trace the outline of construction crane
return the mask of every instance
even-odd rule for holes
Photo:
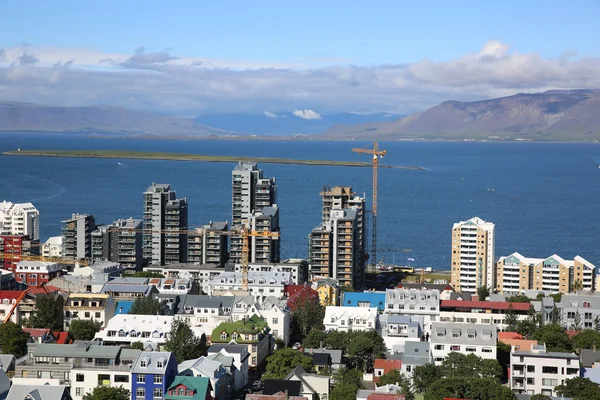
[[[12,259],[17,258],[21,261],[33,261],[50,262],[62,264],[78,264],[81,266],[87,266],[89,263],[85,260],[75,260],[56,257],[34,256],[29,255],[29,256],[24,255],[20,255],[12,253],[0,253],[0,259]]]
[[[377,262],[377,201],[378,179],[378,167],[379,159],[386,155],[386,150],[381,150],[379,147],[377,142],[373,142],[373,149],[367,148],[353,148],[352,151],[361,154],[367,154],[372,155],[373,175],[372,202],[372,263],[373,269]]]
[[[18,298],[11,308],[4,321],[5,324],[9,322],[16,309],[19,304],[27,294],[35,290],[39,289],[43,289],[46,294],[50,294],[44,283],[34,287],[30,287],[24,290],[20,296]]]

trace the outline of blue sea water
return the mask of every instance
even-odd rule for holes
[[[600,146],[591,144],[386,142],[379,145],[389,152],[381,163],[392,165],[419,165],[427,170],[380,169],[379,178],[379,209],[378,230],[380,257],[388,262],[405,263],[408,256],[416,260],[412,265],[446,269],[450,268],[451,227],[454,222],[477,216],[496,223],[496,256],[507,255],[515,251],[531,257],[545,257],[556,253],[564,257],[579,255],[600,266],[600,214],[597,207],[600,202]],[[76,212],[94,214],[98,223],[109,223],[117,218],[142,217],[142,192],[152,183],[170,183],[180,197],[188,197],[190,226],[198,226],[209,221],[231,220],[231,172],[234,163],[16,157],[2,155],[0,159],[0,198],[15,202],[31,201],[41,212],[41,239],[60,234],[60,222]],[[99,139],[59,135],[7,134],[0,136],[0,151],[23,149],[112,149],[178,152],[217,155],[360,161],[369,161],[368,156],[351,153],[351,148],[367,145],[363,142],[281,141],[226,141]],[[278,183],[281,212],[282,257],[307,257],[307,233],[320,222],[320,191],[324,186],[351,185],[357,193],[366,194],[370,209],[371,189],[371,168],[261,164],[266,176],[275,176]],[[398,249],[411,249],[412,253],[392,252]]]

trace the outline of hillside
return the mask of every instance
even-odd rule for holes
[[[465,139],[485,140],[490,139],[548,141],[567,141],[600,140],[600,90],[570,90],[568,91],[551,91],[533,94],[519,94],[507,97],[474,102],[448,101],[420,113],[407,116],[388,123],[371,123],[351,126],[341,125],[336,126],[326,132],[325,136],[333,138],[389,139],[414,138],[458,140]]]
[[[38,131],[65,132],[95,132],[119,134],[161,135],[182,136],[202,136],[226,134],[227,132],[202,125],[190,119],[162,115],[116,107],[61,107],[45,106],[27,103],[1,102],[0,107],[0,132]]]

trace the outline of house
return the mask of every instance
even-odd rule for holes
[[[164,396],[164,400],[212,400],[212,396],[210,394],[212,389],[211,384],[209,379],[205,377],[177,376],[168,388],[167,392]]]
[[[600,352],[597,351],[596,346],[592,349],[580,349],[580,365],[581,363],[583,377],[589,379],[595,383],[600,383]]]
[[[498,332],[498,342],[501,342],[515,348],[517,350],[525,350],[530,351],[539,343],[535,340],[529,340],[523,339],[521,335],[517,333],[513,332]]]
[[[148,284],[149,278],[137,278],[127,277],[125,278],[116,278],[105,283],[100,293],[111,295],[117,304],[117,314],[127,313],[137,297],[150,296],[159,293],[155,286]]]
[[[377,308],[352,307],[338,306],[326,306],[325,315],[323,322],[326,331],[365,331],[377,329],[379,321]]]
[[[473,324],[464,324],[433,322],[430,340],[432,348],[431,351],[436,365],[440,365],[449,353],[453,352],[457,352],[465,354],[474,354],[484,359],[496,359],[497,351],[497,332],[495,326],[491,325]]]
[[[224,322],[230,322],[232,309],[234,300],[234,296],[212,296],[187,294],[183,300],[183,304],[179,309],[177,313],[177,318],[186,320],[190,326],[196,326],[201,327],[207,332],[211,332],[219,325]]]
[[[330,389],[330,377],[316,374],[307,373],[302,367],[298,366],[286,376],[285,380],[294,381],[300,381],[302,385],[301,394],[303,396],[313,400],[320,400],[329,399]]]
[[[526,320],[531,304],[529,303],[498,301],[482,301],[450,300],[442,300],[440,305],[439,322],[446,322],[467,323],[478,324],[493,324],[498,325],[498,328],[502,330],[506,329],[505,320],[505,313],[510,307],[516,315],[518,320]]]
[[[231,322],[221,324],[214,329],[211,336],[211,342],[214,344],[226,344],[232,342],[238,344],[247,346],[250,356],[249,367],[255,368],[262,364],[265,360],[270,351],[270,343],[269,328],[266,322],[256,315],[249,318],[244,317],[242,320]]]
[[[183,278],[149,278],[148,284],[156,287],[159,295],[164,294],[174,294],[178,295],[193,294],[198,294],[199,290],[198,286],[197,281],[191,279]]]
[[[101,327],[106,327],[107,323],[116,314],[116,306],[115,302],[111,296],[107,294],[75,293],[69,295],[65,303],[64,310],[64,325],[66,330],[74,319],[91,320],[101,323]]]
[[[430,349],[431,347],[429,342],[412,341],[406,343],[401,359],[402,362],[400,371],[406,378],[412,379],[412,377],[415,367],[431,363],[433,363],[432,353]]]
[[[326,353],[316,353],[309,351],[304,354],[311,358],[314,371],[318,373],[328,373],[331,371],[331,367],[332,363],[330,354]]]
[[[233,361],[233,368],[230,367],[229,373],[233,375],[234,381],[234,390],[240,390],[248,384],[248,378],[249,366],[250,352],[247,345],[239,345],[235,343],[228,343],[224,344],[212,344],[209,348],[207,352],[209,359],[222,362],[227,369],[226,362],[222,359],[225,357],[230,357]]]
[[[284,289],[284,294],[287,298],[287,307],[293,312],[296,308],[298,304],[304,304],[308,301],[317,300],[318,302],[319,297],[319,293],[313,289],[309,286],[305,284],[306,285],[286,285]]]
[[[105,284],[112,278],[106,274],[94,274],[90,276],[61,275],[51,280],[48,284],[60,289],[62,291],[74,293],[100,293]]]
[[[287,347],[290,340],[290,335],[291,317],[285,301],[272,296],[265,297],[262,302],[257,302],[253,300],[252,296],[236,296],[234,301],[232,317],[233,321],[237,321],[241,318],[251,318],[254,314],[263,319],[268,325],[270,329],[270,334],[273,340],[281,339]]]
[[[386,289],[385,312],[392,314],[415,315],[423,316],[424,319],[422,328],[424,332],[430,333],[431,322],[436,320],[440,312],[440,293],[438,289],[395,288],[397,289]]]
[[[562,316],[562,323],[564,327],[568,329],[575,321],[577,314],[578,314],[581,321],[581,325],[583,329],[593,329],[593,322],[596,317],[600,317],[600,296],[590,295],[564,294],[561,299],[561,302],[555,305],[560,309]]]
[[[229,398],[231,389],[233,389],[233,375],[228,373],[222,362],[216,359],[203,356],[199,358],[185,361],[179,364],[178,369],[178,376],[185,376],[204,377],[209,378],[212,387],[211,396],[215,399],[220,400]]]
[[[19,298],[23,295],[24,291],[10,290],[0,290],[0,321],[4,322],[4,321],[11,311]],[[24,316],[18,306],[16,306],[10,320],[15,323],[19,323]],[[32,294],[26,294],[25,297],[20,301],[24,304],[28,304],[32,307],[35,308],[35,296]],[[29,315],[32,314],[30,310]]]
[[[161,352],[143,351],[138,357],[134,364],[132,369],[131,390],[132,400],[149,400],[162,398],[167,392],[177,373],[177,362],[174,356],[169,352]]]
[[[339,284],[337,280],[329,278],[320,278],[314,281],[313,280],[312,288],[316,290],[318,294],[321,305],[326,306],[339,306],[339,297],[340,293]]]
[[[73,398],[66,387],[55,385],[30,385],[14,384],[10,389],[6,398],[6,400],[73,400]]]
[[[356,398],[358,400],[388,399],[397,400],[404,400],[404,395],[396,395],[402,389],[398,386],[393,384],[383,385],[384,386],[375,387],[375,390],[358,390]],[[393,397],[387,397],[391,395]]]
[[[173,320],[174,316],[146,315],[124,314],[117,314],[110,320],[105,328],[96,333],[94,340],[99,341],[105,345],[130,345],[135,342],[141,342],[145,344],[149,344],[154,348],[160,345],[164,345],[168,338]]]
[[[291,274],[293,284],[297,285],[301,285],[308,281],[308,261],[303,259],[286,259],[278,263],[271,263],[267,264],[259,263],[249,263],[248,268],[249,272],[287,272]],[[241,264],[229,264],[226,266],[231,266],[233,271],[237,272],[241,272]]]
[[[245,399],[248,400],[308,400],[308,397],[297,396],[293,396],[286,392],[280,391],[272,395],[262,394],[254,394],[254,393],[246,395]]]
[[[399,353],[403,352],[406,341],[420,341],[422,335],[423,316],[411,315],[383,314],[379,316],[380,334],[383,338],[387,348],[394,353]]]
[[[358,307],[377,308],[378,310],[383,312],[385,308],[386,292],[343,292],[343,298],[342,305],[348,307]]]
[[[321,348],[305,348],[303,353],[308,355],[313,354],[318,354],[320,353],[329,354],[331,362],[331,367],[333,370],[337,370],[341,368],[344,364],[342,362],[342,350],[327,349]]]
[[[273,296],[279,298],[284,298],[284,287],[293,283],[290,272],[248,272],[248,291],[257,301],[261,301],[267,296]],[[203,281],[202,292],[212,295],[217,295],[229,291],[242,289],[242,272],[222,272],[221,274]]]
[[[517,394],[537,394],[539,393],[550,396],[556,395],[555,387],[561,384],[566,380],[582,376],[579,364],[579,357],[573,353],[547,352],[544,345],[537,345],[530,351],[512,349],[510,356],[510,371],[509,384],[512,391]]]
[[[15,278],[18,282],[26,284],[29,286],[35,286],[48,282],[58,276],[62,275],[62,267],[57,263],[37,261],[21,261],[17,263],[15,272]]]
[[[266,396],[274,396],[278,393],[286,393],[290,396],[295,397],[301,396],[302,388],[302,382],[296,380],[292,381],[283,379],[281,380],[276,380],[265,380],[263,383],[263,387],[262,394]]]
[[[393,359],[374,359],[374,375],[373,382],[379,382],[380,378],[384,375],[393,370],[401,371],[402,365],[402,361]]]
[[[144,271],[160,274],[167,278],[173,278],[188,279],[197,281],[201,284],[203,280],[207,280],[212,277],[217,276],[228,269],[224,269],[216,264],[207,263],[209,264],[179,263],[181,264],[171,264],[163,266],[155,265],[149,266],[144,268]]]
[[[400,282],[397,287],[401,289],[405,289],[424,290],[438,290],[441,300],[451,299],[452,293],[456,292],[453,286],[447,283],[436,284],[434,283],[420,283]]]
[[[105,275],[109,278],[108,280],[119,277],[125,269],[119,263],[108,261],[97,261],[90,265],[81,266],[80,264],[75,264],[71,275],[75,276],[92,277],[101,275]]]

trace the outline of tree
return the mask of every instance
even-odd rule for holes
[[[313,363],[311,357],[308,356],[296,350],[289,348],[285,348],[278,350],[272,355],[267,358],[267,364],[265,372],[262,377],[263,380],[273,379],[278,380],[284,379],[296,366],[300,366],[308,372],[311,372]]]
[[[156,272],[144,271],[137,271],[129,276],[133,277],[152,278],[164,278],[166,277],[162,274]]]
[[[390,370],[385,374],[381,376],[379,382],[380,386],[382,385],[386,385],[391,384],[398,385],[406,379],[398,370],[394,369],[393,369],[391,370]]]
[[[488,287],[483,285],[479,287],[478,286],[477,292],[478,300],[483,301],[485,301],[490,295],[490,291]]]
[[[580,332],[573,337],[571,342],[573,349],[579,354],[580,349],[592,349],[595,345],[600,347],[600,333],[592,329],[587,329]]]
[[[400,383],[400,389],[398,394],[400,394],[404,395],[405,399],[406,400],[415,400],[415,395],[411,387],[410,383],[408,379],[403,379]]]
[[[451,352],[442,363],[441,367],[442,375],[446,378],[486,378],[498,382],[502,376],[502,368],[496,360],[485,360],[473,354],[466,355],[461,353]]]
[[[560,326],[555,324],[547,324],[538,329],[532,336],[532,339],[544,342],[548,352],[572,352],[572,346],[568,336],[564,329]]]
[[[558,325],[562,325],[562,313],[560,309],[555,305],[553,308],[551,315],[551,322]]]
[[[64,321],[63,308],[64,300],[61,295],[42,294],[36,295],[36,310],[28,321],[28,326],[35,328],[39,328],[55,330],[62,330]]]
[[[555,294],[551,294],[548,296],[553,298],[555,303],[560,303],[562,298],[562,293],[553,293]]]
[[[370,371],[375,358],[382,357],[386,350],[387,349],[382,336],[378,335],[374,329],[370,331],[352,331],[347,334],[348,339],[347,350],[347,357],[350,364],[359,369],[366,371]]]
[[[582,290],[583,290],[583,284],[581,280],[577,279],[576,279],[571,286],[570,291],[576,293]]]
[[[600,317],[597,315],[596,315],[593,321],[594,326],[594,330],[598,332],[600,332]]]
[[[127,389],[120,387],[115,387],[101,386],[93,389],[93,391],[84,395],[82,400],[130,400],[130,393]]]
[[[133,349],[142,350],[142,351],[144,350],[144,346],[142,342],[140,341],[136,341],[131,344],[131,348]]]
[[[69,332],[74,340],[90,340],[94,339],[95,334],[100,330],[102,324],[97,321],[81,319],[74,319],[70,324],[69,328]]]
[[[304,296],[299,298],[296,303],[296,307],[292,315],[292,335],[299,341],[306,337],[309,331],[314,328],[322,329],[323,325],[323,319],[325,315],[325,308],[320,303],[319,299],[315,297]]]
[[[330,400],[344,400],[356,398],[357,391],[364,388],[364,385],[362,381],[362,372],[355,369],[348,369],[343,367],[334,374],[333,379],[335,383],[332,392],[331,390]]]
[[[487,400],[512,400],[517,399],[510,389],[490,379],[476,378],[454,377],[456,378],[443,378],[434,382],[425,394],[425,400],[441,400],[445,398],[457,398]]]
[[[581,331],[582,327],[581,315],[580,314],[578,310],[575,314],[573,321],[573,322],[570,327],[570,330],[577,331]]]
[[[337,350],[341,350],[345,353],[347,353],[349,338],[348,340],[349,333],[342,331],[331,331],[327,333],[326,343],[326,347]]]
[[[530,298],[522,294],[518,294],[506,298],[506,301],[511,302],[530,303]]]
[[[341,291],[339,292],[355,292],[354,288],[353,287],[348,285],[343,285],[345,286],[341,286],[339,290]]]
[[[505,320],[506,330],[510,332],[516,332],[518,324],[518,318],[516,313],[514,310],[512,303],[509,303],[509,306],[505,313]]]
[[[565,383],[555,387],[557,395],[565,397],[570,397],[575,400],[600,399],[600,386],[591,381],[587,378],[576,377],[576,378],[566,380]]]
[[[195,359],[198,358],[206,353],[206,339],[204,335],[200,338],[194,335],[194,334],[185,320],[175,319],[172,324],[168,339],[164,346],[164,349],[173,353],[178,363],[191,359]]]
[[[532,305],[528,311],[528,316],[526,320],[520,320],[517,325],[517,332],[522,335],[526,339],[532,339],[535,334],[539,330],[541,322],[541,318],[539,314],[535,310]]]
[[[413,380],[413,385],[417,393],[424,393],[428,387],[429,387],[436,381],[442,378],[442,371],[440,367],[433,364],[425,364],[423,365],[417,366],[414,368],[412,380]]]
[[[148,296],[142,296],[136,298],[128,314],[145,315],[160,315],[162,307],[160,302],[155,298]]]
[[[27,352],[27,346],[29,335],[28,333],[24,332],[20,326],[11,321],[9,321],[3,324],[0,324],[0,347],[3,354],[11,354],[18,358],[26,354]]]
[[[308,348],[318,348],[322,346],[320,345],[325,343],[327,338],[327,333],[323,331],[315,329],[312,329],[303,341],[302,344],[303,348],[307,349]]]
[[[549,396],[542,394],[535,394],[530,397],[529,400],[551,400],[553,399]]]

